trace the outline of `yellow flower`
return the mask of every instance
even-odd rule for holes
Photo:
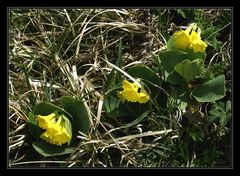
[[[56,119],[54,117],[57,115],[54,113],[52,113],[46,116],[38,115],[37,114],[37,118],[36,118],[38,122],[38,125],[40,128],[47,129],[49,128],[49,124],[52,124],[49,122]]]
[[[188,28],[184,31],[182,30],[174,33],[174,37],[175,45],[177,49],[181,49],[192,48],[195,53],[200,52],[204,52],[207,46],[207,44],[201,40],[201,32],[200,27],[199,29],[195,23],[191,23]]]
[[[149,96],[145,90],[144,91],[143,87],[141,88],[135,83],[131,83],[126,80],[124,80],[123,83],[123,91],[119,91],[117,94],[120,100],[124,101],[126,100],[130,102],[134,102],[145,103],[149,101]]]
[[[198,34],[194,31],[192,31],[191,36],[191,41],[192,39],[191,46],[189,47],[193,48],[193,50],[195,53],[200,52],[204,52],[207,46],[207,44],[201,40],[201,38],[199,34]]]
[[[189,47],[191,38],[188,32],[184,31],[180,30],[182,31],[179,31],[175,33],[174,32],[174,37],[176,48],[181,49],[185,49]]]
[[[51,114],[47,116],[46,116],[44,116],[38,115],[37,118],[38,124],[40,128],[46,129],[46,131],[40,135],[41,138],[48,142],[52,144],[58,145],[62,146],[61,145],[67,142],[70,143],[72,137],[71,130],[71,126],[68,122],[69,126],[66,126],[66,120],[68,119],[64,119],[63,116],[58,116],[54,113]]]

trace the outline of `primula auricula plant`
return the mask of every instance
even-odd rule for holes
[[[52,156],[68,154],[74,151],[74,146],[78,145],[77,135],[80,130],[83,133],[87,134],[90,127],[89,115],[83,102],[75,98],[68,96],[63,96],[60,101],[61,101],[60,107],[48,102],[41,102],[35,105],[32,113],[30,113],[29,119],[30,131],[33,137],[33,148],[39,153],[44,156]]]
[[[123,123],[129,127],[139,122],[149,114],[152,110],[152,103],[160,93],[159,89],[155,86],[161,86],[161,80],[154,71],[150,68],[146,66],[141,64],[142,65],[136,65],[128,69],[128,71],[122,75],[120,71],[115,71],[118,69],[113,69],[108,78],[107,83],[104,88],[106,90],[104,102],[104,109],[107,116],[113,118],[121,123]],[[134,122],[127,125],[126,123],[132,122],[133,120]],[[126,79],[129,78],[130,82]]]
[[[178,95],[184,95],[185,101],[189,103],[195,100],[198,102],[212,102],[220,99],[225,96],[225,75],[220,75],[214,78],[209,77],[209,78],[203,76],[206,69],[204,65],[205,58],[207,57],[206,52],[207,44],[201,38],[201,29],[195,23],[191,23],[185,30],[181,30],[174,33],[170,38],[167,44],[167,48],[159,53],[159,57],[155,60],[160,69],[165,77],[165,81],[169,83]],[[196,85],[195,80],[198,80]]]
[[[201,29],[195,23],[191,23],[185,30],[176,31],[170,38],[167,44],[167,48],[159,53],[158,57],[155,58],[156,63],[164,76],[164,80],[170,88],[168,91],[169,93],[169,97],[174,99],[181,104],[180,109],[184,111],[183,116],[189,119],[190,126],[187,127],[189,134],[194,141],[202,141],[204,137],[204,132],[206,128],[206,123],[201,123],[206,119],[201,111],[202,103],[207,102],[214,102],[224,97],[226,93],[225,86],[225,75],[219,75],[215,77],[206,76],[205,74],[207,69],[204,64],[205,60],[207,56],[206,51],[207,45],[201,37]],[[198,119],[196,123],[196,119]]]

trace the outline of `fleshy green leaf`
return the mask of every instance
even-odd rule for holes
[[[106,97],[104,102],[105,110],[107,113],[111,113],[113,111],[119,106],[120,102],[121,101],[117,98],[110,95]]]
[[[35,117],[33,113],[30,113],[28,121],[29,126],[31,135],[36,139],[38,139],[40,135],[41,129],[38,127],[36,118]]]
[[[124,116],[128,114],[126,110],[126,108],[122,108],[122,103],[120,103],[120,101],[116,96],[108,95],[107,95],[104,100],[104,108],[107,114],[112,117]],[[115,92],[114,92],[115,94],[117,93]]]
[[[167,44],[167,50],[169,51],[176,50],[176,47],[174,39],[174,35],[172,35],[168,41]]]
[[[73,137],[73,139],[76,135],[78,130],[86,134],[88,133],[90,127],[90,123],[89,116],[88,112],[83,102],[72,97],[68,96],[63,96],[61,99],[61,104],[64,109],[71,115],[73,119],[72,119]]]
[[[152,98],[154,98],[159,94],[160,90],[157,86],[159,86],[160,88],[161,82],[161,81],[153,70],[150,69],[150,68],[143,65],[138,65],[133,67],[128,70],[128,73],[135,78],[141,78],[142,80],[147,86],[150,89]]]
[[[47,102],[43,102],[39,103],[34,107],[33,112],[34,115],[41,115],[46,116],[54,112],[55,111],[61,112],[62,110],[64,113],[64,110],[57,106],[51,103]]]
[[[55,156],[68,154],[73,152],[74,150],[74,148],[70,147],[59,146],[48,144],[50,143],[42,142],[33,142],[32,144],[34,148],[37,152],[45,157],[51,156]]]
[[[198,87],[193,91],[193,95],[195,99],[199,102],[212,102],[220,99],[224,97],[226,93],[225,86],[225,75],[221,75],[217,77],[204,83]]]
[[[174,69],[175,66],[183,61],[187,58],[187,53],[182,51],[176,50],[172,51],[163,51],[159,53],[159,57],[160,63],[162,67],[162,68],[165,72],[165,77],[166,81],[174,85],[180,85],[185,83],[184,79],[177,73],[176,72]]]
[[[204,60],[206,57],[206,52],[198,52],[196,53],[192,50],[194,49],[188,49],[185,51],[189,54],[187,54],[187,59],[192,60],[190,61],[198,59],[205,61]]]
[[[62,115],[63,121],[64,119],[64,124],[67,132],[71,137],[72,139],[72,125],[69,119],[64,115]],[[69,140],[68,145],[70,145],[71,140],[70,142]]]
[[[198,59],[199,60],[195,60],[191,61],[187,59],[182,62],[178,64],[174,67],[174,69],[178,74],[182,76],[187,83],[191,81],[199,74],[200,74],[200,70],[201,66],[203,63],[202,61]]]
[[[163,51],[159,53],[159,58],[161,62],[161,64],[163,68],[167,73],[172,73],[170,72],[174,71],[174,67],[178,64],[180,63],[187,58],[187,53],[182,51],[177,50],[175,51]]]
[[[167,75],[166,80],[168,82],[174,85],[184,85],[185,83],[185,81],[182,76],[181,76],[175,71],[171,72],[171,73]]]

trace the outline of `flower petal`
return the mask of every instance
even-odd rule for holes
[[[137,91],[140,89],[136,83],[131,83],[126,80],[124,80],[123,83],[123,91],[119,91],[117,94],[118,98],[122,101],[124,101],[126,100],[130,102],[134,102],[145,103],[149,100],[149,97],[142,87],[140,92]]]
[[[61,145],[67,142],[70,143],[72,136],[71,131],[72,131],[70,122],[65,119],[64,116],[58,116],[50,114],[51,115],[45,116],[37,116],[38,121],[41,128],[46,129],[46,131],[40,135],[40,139],[41,138],[47,142],[48,142],[55,145]],[[56,120],[57,118],[57,122]]]

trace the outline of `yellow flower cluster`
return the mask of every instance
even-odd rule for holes
[[[67,129],[65,120],[64,120],[62,116],[57,116],[57,114],[53,113],[50,114],[46,116],[38,115],[37,116],[36,120],[37,119],[39,127],[46,130],[44,133],[42,133],[40,137],[46,141],[52,144],[61,146],[63,144],[67,142],[70,143],[72,137],[71,130],[72,129]]]
[[[126,100],[130,102],[137,102],[143,104],[141,103],[145,103],[149,101],[149,96],[145,90],[144,89],[139,87],[136,83],[131,83],[126,80],[124,80],[123,83],[123,90],[118,92],[117,95],[118,96],[120,100],[124,101]]]
[[[195,53],[200,52],[204,52],[207,46],[207,44],[201,40],[200,31],[200,30],[195,24],[191,24],[187,29],[183,31],[184,30],[179,31],[174,33],[174,37],[175,43],[177,49],[181,49],[192,48]]]

